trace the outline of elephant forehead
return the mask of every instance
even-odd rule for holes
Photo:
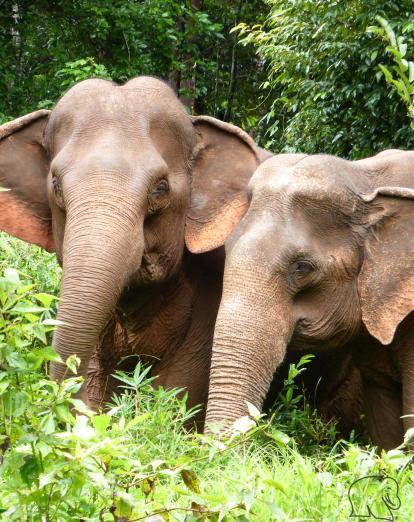
[[[296,165],[285,167],[280,167],[267,161],[257,170],[250,183],[253,196],[253,200],[273,199],[287,203],[292,203],[329,205],[331,203],[349,208],[350,212],[356,203],[353,194],[357,192],[356,188],[352,186],[352,181],[348,175],[349,171],[348,162],[339,162],[331,161],[329,165],[313,164],[307,164],[303,160]]]
[[[60,99],[52,114],[52,121],[65,119],[65,124],[70,124],[74,122],[93,122],[97,120],[121,121],[126,125],[130,123],[140,125],[144,119],[148,121],[173,120],[181,117],[182,122],[185,115],[184,109],[172,90],[164,83],[155,79],[146,79],[151,81],[145,81],[145,79],[134,79],[122,86],[118,86],[112,82],[104,80],[87,80],[75,85]]]
[[[112,147],[121,144],[123,150],[127,148],[144,151],[151,148],[151,144],[173,158],[181,158],[180,152],[189,156],[195,140],[195,135],[191,121],[179,105],[172,103],[165,110],[165,100],[163,105],[157,101],[157,97],[151,98],[145,93],[138,93],[135,89],[122,91],[116,86],[108,89],[107,82],[103,82],[104,88],[90,91],[84,88],[78,90],[74,95],[60,101],[52,113],[45,132],[45,144],[52,156],[68,143],[82,143],[89,148],[107,141],[112,142]]]
[[[349,172],[355,170],[355,165],[351,162],[334,156],[326,155],[282,154],[279,154],[272,157],[263,162],[257,170],[252,178],[252,184],[267,184],[270,186],[278,187],[291,184],[294,182],[299,183],[311,184],[315,183],[320,184],[326,183],[331,184],[337,184],[343,182]]]

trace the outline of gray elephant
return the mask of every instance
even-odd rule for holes
[[[352,162],[325,155],[308,156],[299,154],[274,156],[260,166],[250,181],[251,203],[248,211],[227,242],[223,294],[215,329],[206,423],[230,421],[246,413],[246,400],[260,409],[274,373],[285,357],[287,351],[297,350],[336,356],[339,362],[345,354],[349,354],[361,373],[368,427],[373,440],[379,447],[389,449],[402,443],[404,431],[414,426],[414,234],[414,152],[390,150],[368,159]]]
[[[144,356],[151,362],[160,385],[187,387],[190,405],[206,402],[213,328],[220,298],[224,255],[221,246],[247,207],[246,184],[260,162],[270,155],[257,147],[251,138],[239,128],[209,117],[189,117],[173,91],[163,81],[150,77],[138,77],[121,86],[102,80],[88,80],[71,87],[52,111],[42,110],[29,114],[0,127],[0,185],[12,190],[0,193],[0,229],[55,252],[64,269],[58,318],[62,323],[54,334],[53,345],[64,360],[75,352],[81,359],[79,374],[88,378],[88,387],[83,386],[81,396],[96,408],[113,388],[109,378],[121,358],[133,355]],[[50,372],[55,379],[61,379],[65,371],[64,364],[54,363]]]

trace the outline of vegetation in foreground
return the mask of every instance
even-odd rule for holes
[[[75,520],[92,521],[175,520],[180,521],[211,520],[346,521],[353,514],[373,513],[385,517],[393,513],[399,521],[414,519],[414,478],[409,454],[396,450],[378,456],[372,447],[338,439],[334,425],[325,423],[303,402],[297,378],[305,366],[291,367],[285,388],[270,419],[261,418],[251,407],[251,415],[257,420],[241,419],[227,440],[208,438],[185,429],[192,415],[176,390],[152,389],[148,368],[138,366],[132,375],[118,374],[125,388],[125,394],[115,399],[106,411],[93,415],[74,395],[81,383],[77,377],[58,384],[49,380],[45,372],[48,362],[58,357],[49,344],[54,320],[60,271],[53,256],[2,234],[0,240],[0,520],[54,521]],[[67,365],[77,366],[76,356]],[[376,478],[354,481],[367,476],[381,477]]]
[[[60,271],[53,256],[0,233],[0,520],[45,521],[219,520],[344,521],[357,514],[406,521],[414,520],[414,479],[410,455],[398,449],[378,456],[372,447],[338,439],[334,424],[325,424],[302,399],[298,380],[305,366],[292,367],[284,389],[270,419],[263,419],[251,408],[255,421],[241,419],[227,441],[207,438],[185,429],[192,415],[176,390],[152,389],[148,369],[139,366],[132,375],[118,374],[126,389],[104,412],[94,415],[74,396],[81,383],[75,377],[58,385],[47,378],[47,364],[58,357],[50,346],[57,300]],[[232,2],[223,20],[222,2],[208,1],[200,11],[195,3],[147,1],[144,7],[133,2],[81,2],[35,3],[18,0],[1,12],[0,51],[4,72],[0,80],[0,121],[38,108],[51,106],[70,85],[91,75],[122,80],[143,72],[168,77],[193,112],[206,112],[241,125],[277,151],[318,150],[357,158],[391,146],[411,146],[414,140],[406,113],[413,117],[414,89],[414,64],[411,60],[414,29],[411,0],[396,2],[354,0],[347,2],[319,0]],[[67,364],[76,368],[75,356]],[[264,94],[257,99],[258,85]],[[246,47],[237,46],[237,37]],[[228,32],[236,24],[237,32]]]

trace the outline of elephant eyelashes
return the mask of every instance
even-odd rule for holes
[[[166,179],[162,179],[151,192],[150,196],[154,196],[156,197],[159,195],[165,194],[169,192],[169,184],[167,180]]]
[[[169,183],[167,179],[162,179],[153,187],[148,196],[149,202],[149,212],[152,213],[163,209],[167,207],[169,203],[169,198],[168,198],[170,190]]]
[[[55,198],[57,205],[63,208],[64,206],[63,194],[61,186],[58,180],[55,176],[52,176],[52,185]]]
[[[299,261],[294,264],[294,273],[299,274],[307,274],[314,271],[314,267],[311,263],[304,261]]]
[[[316,271],[315,273],[316,268],[314,264],[307,261],[299,260],[294,262],[291,266],[290,272],[289,279],[291,283],[296,290],[302,290],[313,284],[315,281]]]

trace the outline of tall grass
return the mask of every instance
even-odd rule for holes
[[[194,412],[187,410],[185,397],[176,390],[153,389],[149,369],[138,365],[132,374],[117,373],[125,391],[105,411],[94,414],[73,396],[80,386],[80,378],[71,378],[58,385],[47,377],[48,362],[59,358],[50,346],[60,274],[54,256],[0,234],[0,519],[10,521],[163,521],[251,520],[258,521],[348,521],[351,514],[373,514],[408,522],[414,519],[414,486],[409,454],[396,450],[378,455],[374,448],[339,439],[334,426],[323,422],[310,408],[300,395],[297,378],[304,366],[291,367],[279,404],[269,418],[262,418],[251,408],[255,423],[244,419],[227,439],[207,438],[186,428]],[[393,478],[398,483],[401,506],[397,507]],[[77,357],[67,361],[71,368],[77,368]],[[355,482],[365,476],[375,477]]]

